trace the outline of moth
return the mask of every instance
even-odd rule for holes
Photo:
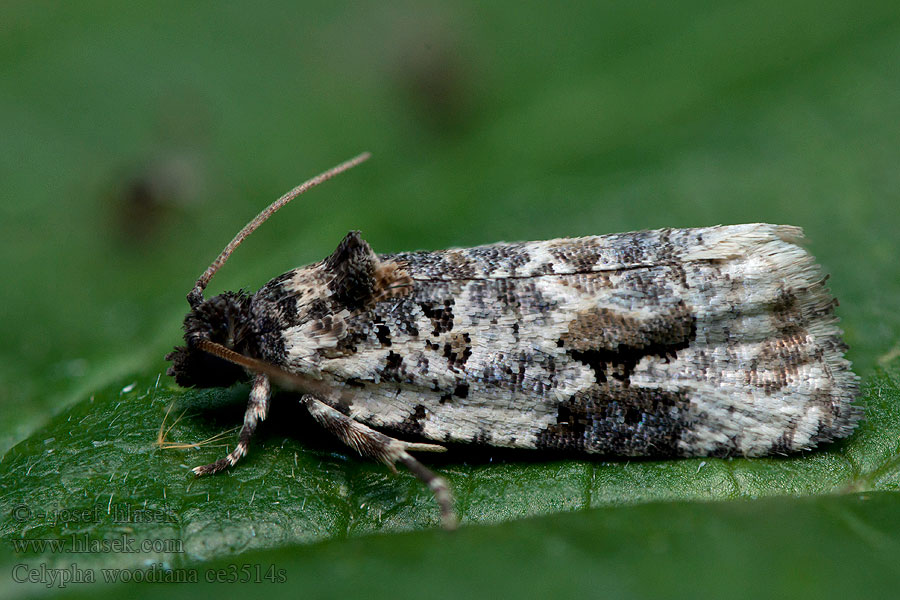
[[[433,491],[446,527],[456,523],[448,482],[421,464],[410,452],[444,451],[443,443],[474,443],[501,447],[562,450],[604,455],[674,457],[707,456],[757,456],[797,452],[850,435],[863,413],[854,403],[859,379],[851,370],[834,313],[835,304],[815,259],[800,245],[804,237],[799,227],[761,223],[688,229],[669,229],[433,251],[376,254],[356,231],[349,232],[328,258],[274,278],[255,293],[229,292],[204,299],[204,288],[238,245],[277,210],[302,193],[369,158],[364,153],[300,185],[269,206],[231,241],[188,293],[190,311],[184,320],[185,344],[168,354],[169,372],[181,387],[222,387],[252,379],[250,397],[236,447],[226,457],[192,470],[199,476],[223,471],[244,456],[258,423],[267,416],[273,382],[302,392],[302,403],[316,421],[356,451],[390,465],[404,464]]]

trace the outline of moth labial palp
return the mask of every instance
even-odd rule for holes
[[[277,276],[255,293],[227,292],[205,300],[203,290],[234,249],[268,217],[298,194],[367,158],[364,154],[294,189],[265,210],[236,236],[190,291],[184,345],[168,355],[171,374],[181,386],[224,387],[252,375],[254,382],[238,445],[226,458],[194,470],[200,475],[231,467],[245,452],[258,422],[266,417],[270,382],[303,392],[302,403],[316,422],[359,453],[393,466],[401,462],[433,491],[446,528],[457,523],[447,482],[416,460],[409,452],[444,450],[443,446],[398,438],[623,456],[758,456],[806,450],[850,435],[863,413],[853,402],[859,390],[834,315],[834,301],[812,256],[801,247],[802,229],[762,223],[689,229],[670,229],[423,252],[376,255],[358,233],[351,230],[327,259]]]

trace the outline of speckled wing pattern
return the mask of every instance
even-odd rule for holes
[[[561,449],[625,456],[753,456],[802,450],[849,435],[862,413],[853,403],[858,387],[833,313],[835,302],[813,257],[800,246],[802,230],[789,226],[752,224],[691,229],[672,229],[376,256],[354,231],[326,261],[291,271],[267,284],[253,298],[253,312],[259,316],[262,357],[276,365],[322,379],[347,392],[335,408],[358,421],[383,430],[445,442],[472,442],[504,447]]]

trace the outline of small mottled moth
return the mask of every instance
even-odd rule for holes
[[[268,413],[272,382],[302,392],[302,403],[316,421],[362,455],[393,465],[402,463],[433,490],[446,528],[457,522],[448,485],[409,453],[445,450],[440,444],[404,441],[391,435],[441,443],[472,443],[514,448],[553,449],[618,456],[757,456],[801,451],[851,434],[863,411],[853,403],[858,388],[834,314],[835,302],[813,257],[801,247],[802,229],[792,226],[757,224],[648,231],[433,251],[376,255],[357,232],[350,232],[327,259],[277,276],[254,294],[227,292],[205,300],[202,291],[238,245],[272,214],[300,194],[369,158],[365,153],[302,184],[266,208],[230,242],[187,295],[191,309],[184,321],[185,345],[168,354],[169,372],[180,386],[221,387],[252,379],[251,394],[237,445],[224,459],[193,469],[198,476],[223,471],[244,456],[257,425]]]

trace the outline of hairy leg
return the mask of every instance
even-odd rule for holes
[[[453,499],[446,481],[431,471],[410,455],[407,451],[424,451],[441,452],[446,450],[443,446],[432,444],[404,442],[381,433],[343,414],[310,395],[304,395],[302,401],[313,418],[342,441],[362,455],[370,457],[385,463],[394,471],[396,462],[402,463],[431,489],[440,508],[443,527],[450,529],[456,528],[457,519],[453,506]]]
[[[239,440],[235,449],[226,456],[213,463],[193,468],[193,472],[198,476],[217,473],[233,465],[242,457],[246,455],[250,440],[259,422],[265,419],[268,411],[271,388],[268,376],[263,374],[257,374],[250,393],[248,405],[244,417],[244,421],[239,436]]]

